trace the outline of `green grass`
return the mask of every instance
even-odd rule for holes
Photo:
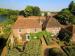
[[[52,33],[45,31],[40,31],[42,32],[34,33],[30,33],[31,39],[31,40],[36,39],[39,39],[44,36],[44,38],[46,42],[46,44],[48,44],[49,45],[51,41],[51,37]],[[36,37],[37,38],[35,38],[35,37]]]
[[[34,39],[34,37],[38,37],[36,38],[38,39],[44,36],[47,37],[51,37],[51,33],[46,31],[42,31],[40,32],[34,33],[30,33],[31,40],[32,39]]]

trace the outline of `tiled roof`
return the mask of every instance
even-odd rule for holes
[[[46,27],[46,28],[57,27],[61,27],[61,24],[54,18],[49,17],[46,21],[45,23],[44,21],[44,23]]]
[[[48,17],[47,19],[46,17],[42,17],[42,16],[30,16],[30,17],[23,17],[23,16],[19,16],[16,22],[15,22],[15,24],[12,26],[12,28],[25,28],[26,29],[26,28],[42,28],[42,24],[40,24],[40,21],[43,22],[43,24],[46,28],[51,28],[51,27],[61,27],[61,24],[55,18]],[[43,20],[41,20],[42,18]],[[45,21],[44,21],[45,20]]]
[[[20,16],[12,27],[13,28],[26,28],[24,29],[29,28],[41,28],[40,22],[36,19],[37,20],[33,19],[30,19],[21,17]]]
[[[45,19],[45,17],[43,16],[30,16],[26,18],[30,19]]]

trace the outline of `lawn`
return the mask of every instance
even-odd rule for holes
[[[35,37],[38,39],[44,36],[47,37],[51,37],[51,33],[46,31],[42,31],[40,32],[34,33],[30,33],[30,35],[31,39],[35,39]]]

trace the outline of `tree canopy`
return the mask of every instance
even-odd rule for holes
[[[75,15],[75,3],[72,1],[69,6],[69,10]]]
[[[65,8],[60,11],[56,17],[60,23],[65,24],[75,24],[75,3],[72,1],[69,6],[68,8]]]
[[[20,11],[20,13],[18,14],[25,16],[40,16],[41,12],[39,7],[35,6],[27,6],[24,10]]]

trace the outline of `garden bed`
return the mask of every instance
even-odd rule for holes
[[[8,50],[8,52],[7,56],[37,56],[35,55],[40,56],[41,56],[40,52],[41,54],[41,43],[39,39],[35,39],[37,40],[32,40],[27,43],[24,50],[21,52],[17,49],[15,48],[11,50]]]

